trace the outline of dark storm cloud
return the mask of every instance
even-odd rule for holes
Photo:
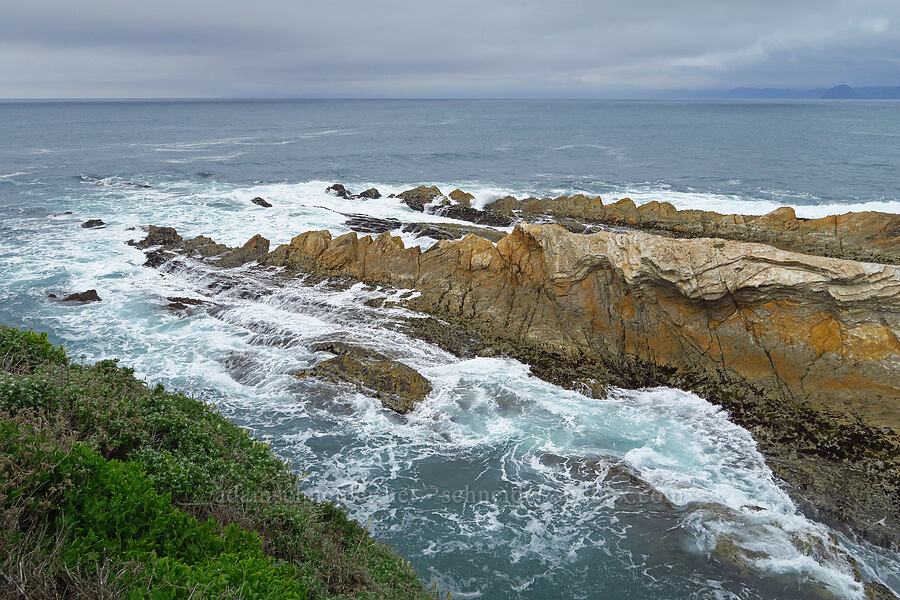
[[[826,1],[657,1],[604,3],[579,0],[549,2],[471,1],[443,2],[357,1],[163,1],[35,0],[4,7],[0,24],[0,97],[121,97],[271,95],[338,96],[601,96],[669,89],[727,88],[737,86],[818,87],[837,83],[900,85],[900,4],[894,0]]]

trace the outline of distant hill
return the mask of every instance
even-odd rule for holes
[[[854,88],[842,84],[829,89],[824,88],[808,89],[776,88],[756,88],[744,87],[727,90],[699,90],[677,91],[663,93],[658,97],[677,99],[819,99],[900,99],[900,86],[895,87],[885,86],[873,86]]]
[[[819,97],[823,99],[857,99],[861,98],[860,94],[850,86],[843,84],[830,88]]]

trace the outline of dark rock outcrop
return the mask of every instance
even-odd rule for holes
[[[169,246],[177,244],[181,242],[182,238],[173,227],[159,227],[151,225],[143,229],[147,232],[147,236],[143,239],[139,241],[129,241],[128,244],[140,249],[145,249],[156,246]]]
[[[354,215],[348,215],[349,217],[345,223],[348,228],[361,233],[382,233],[400,228],[404,223],[396,219],[385,218],[385,219],[373,217],[366,215]]]
[[[271,242],[257,233],[240,248],[233,248],[220,244],[205,236],[198,236],[189,240],[183,240],[174,228],[149,226],[147,237],[139,241],[129,241],[128,244],[142,249],[155,248],[145,254],[148,260],[143,265],[157,268],[178,254],[208,259],[220,266],[227,268],[239,266],[266,258]]]
[[[468,221],[476,224],[497,227],[505,227],[511,225],[513,221],[513,217],[495,212],[483,211],[472,207],[455,204],[451,204],[440,208],[434,211],[435,214],[446,217],[461,220]]]
[[[360,193],[355,196],[356,198],[365,199],[377,199],[381,198],[380,192],[375,188],[369,188]]]
[[[397,197],[403,200],[408,207],[419,212],[424,212],[424,207],[435,199],[442,196],[441,191],[435,186],[427,187],[422,185],[415,188],[398,194]]]
[[[335,353],[335,357],[323,361],[308,369],[303,369],[294,373],[298,378],[313,377],[328,381],[351,383],[362,393],[370,394],[381,401],[383,406],[401,414],[409,412],[430,393],[432,388],[427,379],[410,367],[397,361],[391,360],[376,351],[351,345],[343,342],[324,342],[314,345],[314,350]]]
[[[342,198],[349,198],[351,195],[342,184],[332,184],[325,189],[326,193],[330,195]]]
[[[91,219],[82,223],[81,226],[83,228],[97,228],[104,227],[106,224],[100,219]]]
[[[194,307],[209,304],[209,302],[204,300],[186,297],[167,297],[166,299],[169,303],[166,308],[175,311],[182,311],[186,310],[190,307]]]
[[[469,226],[453,223],[410,223],[402,226],[402,231],[410,233],[415,233],[417,237],[424,236],[439,240],[450,240],[459,239],[469,234],[473,234],[484,238],[494,242],[498,241],[507,234],[497,230],[483,227]]]
[[[250,201],[253,203],[259,206],[266,208],[272,207],[272,204],[267,201],[261,197],[255,197]]]
[[[91,289],[83,292],[70,294],[63,298],[61,302],[85,303],[94,302],[100,302],[101,300],[96,290]]]

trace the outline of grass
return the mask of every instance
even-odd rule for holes
[[[137,381],[132,370],[107,360],[91,365],[72,364],[63,350],[50,344],[44,335],[0,326],[0,573],[0,597],[44,599],[69,598],[177,598],[430,599],[438,595],[426,589],[406,561],[379,542],[335,504],[316,502],[300,493],[296,476],[262,444],[200,401]]]

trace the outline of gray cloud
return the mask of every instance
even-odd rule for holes
[[[853,85],[900,85],[900,4],[894,0],[656,1],[604,3],[579,0],[548,2],[496,0],[437,2],[332,0],[239,2],[230,0],[158,1],[34,0],[5,7],[0,25],[0,97],[202,97],[248,95],[353,96],[598,96],[639,94],[654,90],[759,86],[814,87],[845,83]]]

